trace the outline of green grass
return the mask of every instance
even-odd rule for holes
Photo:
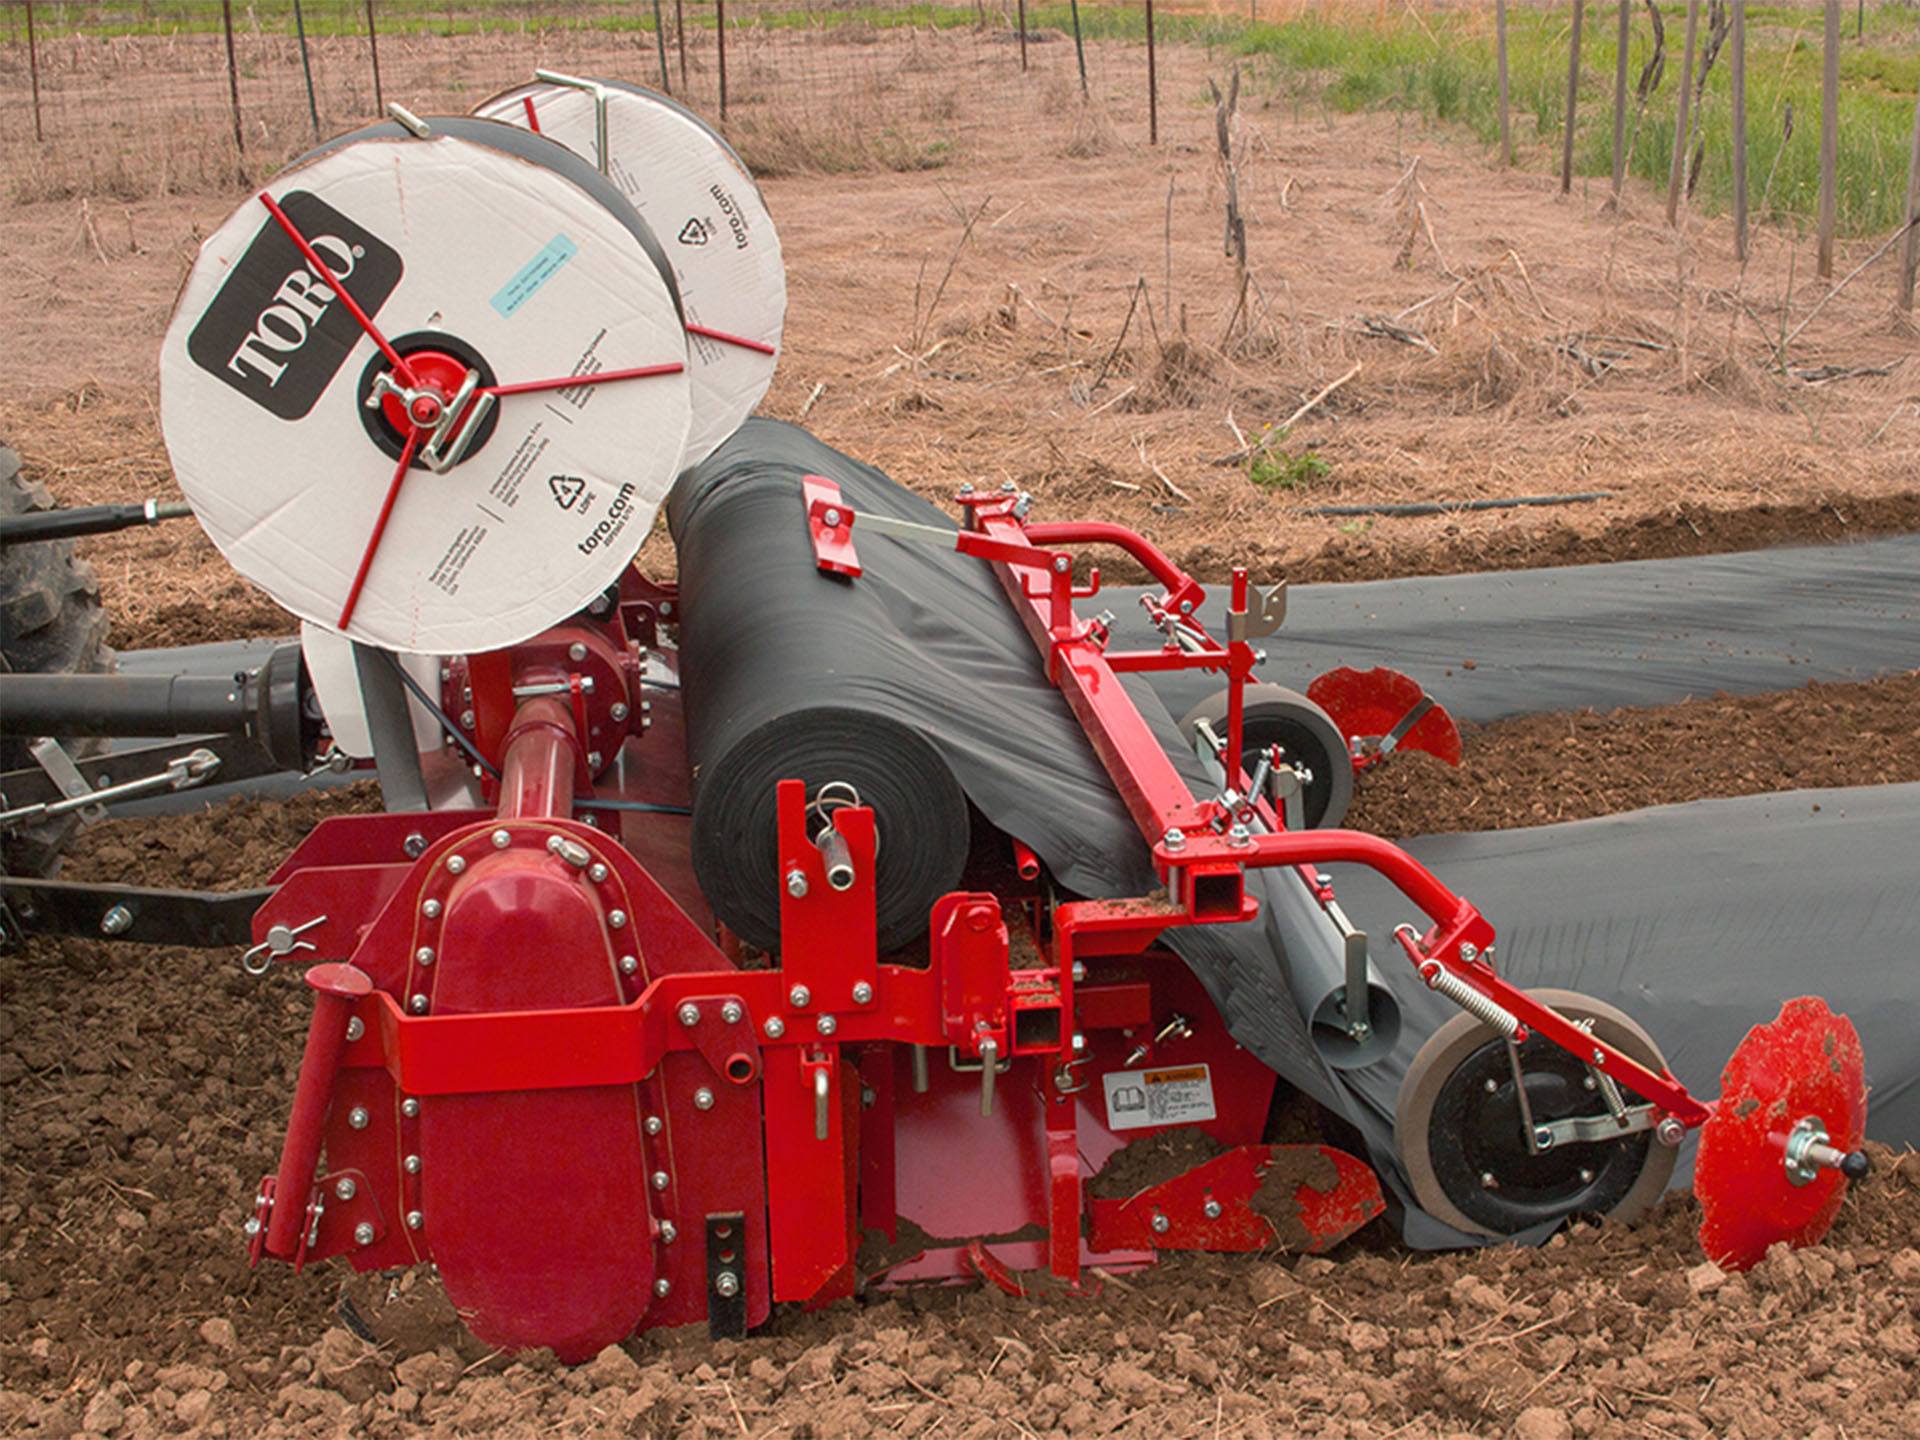
[[[1206,45],[1247,64],[1254,84],[1276,106],[1314,104],[1345,112],[1397,109],[1465,127],[1489,145],[1499,140],[1496,52],[1489,6],[1414,14],[1404,9],[1380,23],[1370,14],[1269,24],[1176,15],[1157,22],[1160,38]],[[1920,12],[1899,0],[1881,0],[1867,8],[1864,35],[1856,39],[1849,6],[1842,43],[1837,218],[1844,233],[1887,232],[1901,223],[1916,92],[1920,90]],[[1756,5],[1748,8],[1748,182],[1756,219],[1810,219],[1817,213],[1822,30],[1819,7]],[[1545,169],[1557,168],[1564,115],[1571,6],[1544,9],[1510,6],[1509,79],[1518,163]],[[1653,42],[1644,7],[1635,7],[1628,56],[1630,173],[1664,188],[1672,155],[1686,6],[1665,2],[1666,72],[1635,128],[1633,88]],[[1616,10],[1605,0],[1586,7],[1574,162],[1577,174],[1610,178],[1612,93],[1617,46]],[[1724,47],[1710,74],[1693,132],[1704,148],[1693,203],[1713,211],[1730,207],[1732,195],[1730,52]],[[1101,38],[1144,39],[1144,20],[1138,9],[1082,5],[1083,28]],[[1041,24],[1069,25],[1067,8],[1047,6],[1037,15]],[[1794,119],[1790,139],[1784,131],[1789,105]]]
[[[1260,487],[1289,490],[1310,488],[1330,474],[1331,465],[1310,448],[1297,452],[1272,447],[1255,452],[1248,463],[1248,479]]]

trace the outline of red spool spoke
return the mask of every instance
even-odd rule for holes
[[[416,388],[418,382],[410,365],[391,345],[369,316],[347,291],[342,281],[336,277],[272,195],[262,191],[259,198],[308,263],[342,302],[362,329],[393,365],[395,372],[409,388]]]
[[[688,324],[684,327],[687,333],[743,348],[767,355],[773,355],[777,353],[774,345],[695,324]]]
[[[386,493],[339,618],[337,628],[344,632],[350,623],[379,545],[418,446],[420,431],[414,427],[409,432],[396,470]]]
[[[657,365],[538,380],[499,384],[482,388],[478,393],[497,397],[528,393],[569,389],[582,385],[651,377],[683,372],[685,366],[678,361]]]
[[[542,133],[532,96],[523,96],[523,105],[529,128],[535,133]]]

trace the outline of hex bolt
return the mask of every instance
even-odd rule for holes
[[[349,1019],[346,1031],[346,1035],[349,1042],[358,1041],[365,1033],[364,1021],[358,1016],[354,1016]]]
[[[1229,844],[1240,848],[1251,843],[1251,833],[1245,825],[1236,823],[1229,828],[1228,835]]]
[[[789,1004],[795,1008],[805,1008],[810,1004],[811,1000],[810,990],[804,985],[797,984],[790,988],[789,997]]]
[[[1675,1117],[1669,1116],[1660,1121],[1655,1130],[1655,1135],[1659,1142],[1671,1148],[1680,1145],[1686,1136],[1686,1125]]]
[[[738,1024],[744,1016],[744,1009],[738,1001],[730,999],[724,1002],[720,1012],[723,1022],[729,1025]]]
[[[608,877],[610,872],[605,863],[595,862],[588,871],[588,877],[594,883],[604,883]]]
[[[1459,957],[1463,962],[1472,963],[1478,958],[1478,948],[1470,942],[1462,942],[1459,947]]]
[[[430,966],[434,963],[435,955],[433,948],[426,946],[422,946],[415,953],[415,961],[422,966]]]
[[[417,1154],[408,1154],[404,1160],[404,1167],[407,1174],[418,1174],[422,1167],[421,1157]]]
[[[671,1289],[671,1282],[666,1276],[660,1276],[654,1283],[654,1293],[659,1297],[663,1298],[669,1294]]]
[[[427,842],[423,834],[416,832],[407,835],[403,842],[403,851],[408,859],[417,859],[423,854],[427,847]]]
[[[598,750],[589,751],[587,759],[589,769],[598,770],[601,766],[603,758],[602,752]]]
[[[410,1097],[404,1100],[401,1107],[403,1116],[407,1118],[417,1118],[420,1112],[420,1103],[418,1099]]]
[[[1535,1148],[1543,1151],[1552,1148],[1555,1139],[1554,1132],[1547,1126],[1536,1126],[1533,1133]]]
[[[672,1220],[664,1219],[659,1224],[659,1235],[662,1243],[669,1244],[673,1243],[677,1237],[677,1228]]]
[[[677,1014],[679,1022],[685,1027],[692,1028],[699,1023],[701,1016],[700,1008],[690,1001],[682,1004],[678,1009]]]
[[[1599,1048],[1595,1048],[1592,1052],[1592,1063],[1597,1066],[1604,1064],[1606,1057],[1605,1052]]]
[[[808,892],[808,882],[803,872],[796,868],[789,871],[785,878],[786,891],[792,898],[799,899],[804,898]]]
[[[584,661],[587,657],[587,648],[583,642],[574,642],[568,648],[568,658],[575,663]]]
[[[504,829],[496,829],[491,836],[491,842],[496,849],[506,849],[510,844],[512,838],[510,832]]]
[[[375,1237],[375,1228],[370,1222],[362,1221],[355,1226],[354,1233],[354,1239],[358,1245],[363,1246],[371,1244]]]
[[[619,968],[623,974],[630,975],[636,973],[638,966],[638,961],[636,956],[630,954],[619,957]]]
[[[350,1177],[341,1177],[336,1183],[334,1188],[337,1197],[343,1201],[351,1200],[354,1196],[357,1188],[354,1180]]]
[[[354,1106],[348,1113],[348,1123],[350,1127],[356,1130],[364,1129],[368,1126],[370,1118],[368,1110],[363,1106]]]
[[[612,720],[617,723],[626,721],[630,713],[629,706],[624,702],[615,701],[610,707],[609,713]]]
[[[723,1298],[731,1298],[739,1294],[740,1284],[737,1276],[732,1270],[721,1270],[714,1275],[713,1284],[715,1292]]]
[[[1164,833],[1162,842],[1165,849],[1171,852],[1177,852],[1185,848],[1186,842],[1186,837],[1183,831],[1177,828],[1173,828]]]
[[[1586,1184],[1591,1184],[1595,1178],[1595,1173],[1592,1169],[1583,1167],[1578,1172],[1580,1180]]]
[[[624,911],[619,909],[614,909],[607,915],[607,922],[610,928],[617,930],[622,928],[626,925],[628,917]]]
[[[471,708],[462,711],[459,718],[461,727],[469,730],[474,728],[476,718],[475,713]]]
[[[1209,1198],[1203,1203],[1203,1213],[1207,1219],[1217,1219],[1221,1217],[1224,1208],[1217,1199]]]
[[[648,1115],[644,1122],[644,1128],[647,1135],[652,1136],[658,1136],[664,1128],[664,1123],[661,1117],[657,1115]]]
[[[1496,1176],[1491,1172],[1481,1172],[1480,1183],[1483,1189],[1493,1190],[1498,1188],[1498,1182]]]
[[[1491,1094],[1497,1093],[1500,1087],[1498,1080],[1492,1077],[1488,1077],[1483,1083],[1483,1087],[1486,1093]]]
[[[124,904],[115,904],[104,913],[100,922],[101,933],[111,936],[122,934],[130,928],[134,919],[132,911]]]
[[[1150,1224],[1153,1231],[1158,1234],[1166,1234],[1170,1229],[1171,1223],[1168,1217],[1162,1212],[1156,1211],[1152,1215]]]
[[[858,1005],[865,1005],[871,1002],[873,995],[873,989],[870,983],[861,980],[852,987],[852,1001]]]
[[[416,1015],[425,1014],[429,1007],[429,998],[423,993],[416,993],[410,997],[409,1008]]]
[[[821,1014],[816,1021],[816,1031],[823,1036],[832,1036],[837,1029],[837,1020],[832,1014]]]
[[[1081,1054],[1085,1052],[1088,1046],[1087,1037],[1082,1033],[1075,1032],[1071,1037],[1071,1049],[1076,1054]]]
[[[702,1086],[694,1092],[693,1102],[697,1110],[706,1111],[711,1110],[715,1102],[713,1090]]]
[[[1057,573],[1065,574],[1070,570],[1071,562],[1069,557],[1065,555],[1056,555],[1052,562],[1052,569]]]
[[[443,907],[441,900],[430,898],[425,901],[422,906],[422,914],[428,919],[436,919],[441,915]]]
[[[1192,600],[1188,599],[1180,602],[1179,608],[1182,614],[1189,615],[1193,613],[1194,605]]]
[[[1086,980],[1087,971],[1084,962],[1075,959],[1070,966],[1071,979],[1076,983]]]
[[[779,1039],[784,1035],[785,1029],[784,1021],[778,1016],[772,1016],[767,1019],[763,1028],[767,1037],[771,1039]]]
[[[467,863],[464,857],[456,853],[448,856],[445,863],[448,872],[457,875],[463,872],[466,867]]]
[[[413,1230],[420,1230],[424,1224],[424,1213],[417,1209],[406,1212],[406,1225]]]
[[[658,1191],[663,1191],[668,1188],[670,1181],[668,1173],[663,1170],[658,1170],[652,1173],[651,1180],[652,1188]]]
[[[836,528],[840,525],[842,517],[840,510],[834,507],[827,507],[822,514],[822,523],[828,528]]]
[[[258,1217],[250,1217],[243,1225],[243,1233],[250,1239],[259,1234],[263,1227]],[[366,1229],[371,1230],[371,1226],[365,1226]]]

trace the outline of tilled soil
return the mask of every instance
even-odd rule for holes
[[[1017,1300],[985,1288],[872,1295],[811,1314],[788,1308],[748,1343],[712,1343],[697,1331],[646,1336],[571,1371],[544,1357],[491,1356],[460,1331],[430,1274],[358,1277],[336,1264],[296,1277],[279,1264],[248,1271],[239,1227],[258,1177],[274,1164],[308,1008],[292,972],[251,980],[229,954],[42,940],[0,959],[0,1431],[29,1435],[740,1435],[1069,1435],[1414,1437],[1907,1436],[1920,1432],[1920,1156],[1875,1152],[1875,1178],[1854,1189],[1828,1246],[1773,1257],[1748,1277],[1726,1277],[1700,1260],[1694,1202],[1678,1196],[1633,1230],[1577,1227],[1542,1250],[1411,1256],[1379,1222],[1329,1258],[1173,1256],[1152,1271],[1105,1279],[1093,1296]],[[1456,811],[1474,828],[1541,821],[1548,775],[1615,768],[1638,778],[1571,794],[1568,805],[1620,809],[1659,797],[1920,776],[1914,721],[1920,676],[1863,685],[1491,726],[1468,737],[1477,806]],[[118,822],[84,836],[68,875],[214,887],[259,883],[320,816],[378,803],[369,785],[274,806],[238,801],[197,817]],[[1404,765],[1368,781],[1362,807],[1389,825],[1412,782]],[[1542,741],[1572,733],[1594,764],[1538,763]],[[1841,774],[1841,740],[1873,756],[1879,770]],[[1851,732],[1805,724],[1832,713],[1863,717]]]
[[[1463,763],[1457,770],[1421,753],[1400,754],[1365,778],[1346,823],[1387,837],[1518,828],[1707,798],[1920,780],[1920,672],[1859,684],[1816,683],[1795,691],[1746,696],[1712,696],[1669,706],[1523,716],[1480,727],[1463,727]]]

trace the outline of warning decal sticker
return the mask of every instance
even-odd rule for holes
[[[1116,1131],[1214,1120],[1216,1112],[1209,1068],[1201,1064],[1153,1069],[1108,1072],[1103,1078],[1108,1127]]]

